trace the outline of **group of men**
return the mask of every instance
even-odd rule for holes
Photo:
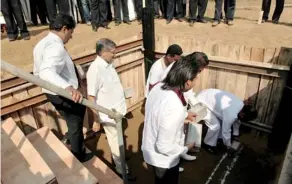
[[[96,46],[96,50],[97,56],[90,66],[86,75],[87,79],[87,93],[83,94],[80,88],[81,80],[74,64],[65,47],[65,45],[72,37],[76,24],[72,16],[65,14],[59,14],[50,23],[50,31],[47,36],[38,42],[33,51],[34,61],[34,75],[67,91],[72,97],[72,101],[43,88],[42,90],[48,99],[59,113],[66,121],[68,129],[67,135],[68,139],[67,144],[71,146],[71,151],[80,162],[85,162],[91,159],[95,155],[92,153],[86,153],[84,143],[84,138],[82,130],[86,107],[78,103],[82,98],[87,96],[90,101],[109,109],[114,109],[121,114],[125,115],[127,111],[126,103],[123,88],[117,72],[113,64],[113,60],[116,50],[116,45],[112,40],[104,38],[97,41]],[[122,162],[120,157],[120,153],[117,134],[116,122],[105,114],[101,113],[91,112],[95,115],[93,120],[96,127],[97,123],[102,123],[104,129],[116,168],[117,173],[122,174]],[[128,180],[132,180],[136,179],[130,173],[127,167]]]
[[[257,111],[253,106],[244,102],[234,94],[218,89],[207,89],[203,90],[196,95],[194,94],[193,89],[196,83],[196,79],[208,64],[208,57],[202,52],[195,52],[185,56],[181,56],[183,52],[179,45],[174,44],[168,48],[165,56],[155,62],[152,66],[149,73],[146,86],[146,94],[145,117],[142,142],[142,151],[145,162],[154,169],[155,181],[156,184],[165,183],[177,184],[178,180],[179,171],[183,171],[183,168],[179,167],[180,157],[189,160],[194,160],[197,158],[186,154],[194,148],[195,143],[185,144],[185,136],[188,132],[185,129],[185,125],[194,121],[197,115],[187,109],[194,106],[199,103],[203,104],[207,110],[206,114],[202,122],[206,125],[208,129],[204,139],[203,147],[209,152],[216,153],[216,147],[222,139],[225,149],[228,151],[232,150],[231,144],[233,139],[239,136],[239,131],[240,121],[244,122],[252,120],[257,117]]]

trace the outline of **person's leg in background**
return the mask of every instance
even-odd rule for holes
[[[175,0],[167,0],[167,9],[166,16],[167,22],[165,23],[169,24],[172,20],[174,16],[175,8]]]
[[[167,0],[158,0],[160,1],[159,5],[160,3],[161,17],[161,18],[165,18],[166,19],[167,4]]]
[[[219,23],[220,25],[222,10],[222,6],[223,0],[215,0],[215,10],[214,17],[214,21],[212,25],[214,27],[218,25]]]
[[[111,29],[108,26],[107,19],[108,13],[107,0],[99,0],[99,15],[100,19],[99,22],[99,26],[104,28],[107,29]]]
[[[230,26],[234,25],[234,17],[236,2],[236,0],[225,0],[224,4],[225,2],[227,5],[227,12],[226,16],[227,20],[227,24]]]
[[[107,15],[107,19],[109,22],[113,21],[113,13],[111,9],[111,7],[110,0],[108,0],[107,3],[107,8],[108,12]]]
[[[114,16],[115,21],[115,25],[117,26],[121,24],[122,20],[121,19],[121,0],[113,0],[114,12],[115,18]]]
[[[100,20],[99,13],[99,0],[91,0],[91,23],[93,31],[96,32],[99,25],[99,18]]]
[[[11,6],[9,0],[1,0],[1,11],[4,17],[6,24],[7,34],[10,41],[13,41],[17,39],[18,35],[18,30],[17,25],[14,19]]]
[[[56,1],[54,0],[45,0],[47,10],[48,16],[49,21],[51,22],[56,16],[57,12],[56,5]]]
[[[194,24],[197,20],[197,15],[198,1],[200,0],[190,0],[189,3],[189,20],[190,24],[189,24],[191,27],[195,25]]]
[[[48,15],[45,1],[41,1],[37,0],[37,13],[41,22],[42,25],[47,25],[48,23],[47,24],[47,19]]]
[[[38,26],[37,10],[37,4],[36,0],[30,0],[31,17],[32,23],[36,26]]]
[[[69,14],[70,14],[71,9],[70,11],[69,1],[68,3],[69,0],[58,0],[56,1],[58,6],[59,10],[60,13]]]
[[[159,0],[153,0],[153,4],[154,8],[153,6],[154,10],[154,18],[157,19],[160,17],[159,6]]]
[[[285,0],[276,0],[276,5],[272,18],[272,22],[276,24],[280,23],[279,22],[280,17],[283,11],[284,7]]]
[[[141,24],[142,22],[142,0],[135,0],[135,6],[137,17],[138,23]]]
[[[264,11],[263,13],[262,22],[267,22],[268,20],[270,9],[271,4],[271,0],[263,0],[262,3],[262,11]]]
[[[21,9],[21,5],[19,0],[10,0],[12,11],[15,19],[20,30],[21,37],[25,40],[29,40],[30,38],[26,23],[25,24],[23,13]]]
[[[130,21],[129,16],[128,1],[129,0],[121,0],[122,9],[123,15],[123,22],[129,25],[131,24]]]
[[[83,13],[84,20],[86,24],[91,25],[90,18],[90,14],[88,0],[81,0],[81,2]]]
[[[164,168],[154,167],[156,166],[151,166],[153,169],[154,170],[155,184],[178,184],[179,180],[179,164],[175,165],[177,166],[168,169]]]
[[[176,14],[176,19],[180,22],[184,21],[181,19],[184,17],[183,14],[183,1],[181,0],[175,0],[176,2],[177,11]]]
[[[199,0],[198,5],[198,12],[197,21],[203,23],[207,23],[207,22],[204,17],[206,10],[208,2],[208,0]]]

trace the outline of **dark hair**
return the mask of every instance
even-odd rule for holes
[[[168,74],[164,80],[163,81],[164,85],[163,83],[162,89],[167,90],[175,88],[179,88],[182,91],[184,91],[185,87],[185,83],[189,80],[193,80],[197,75],[199,71],[199,65],[195,62],[191,62],[190,58],[183,57],[178,61],[174,63]]]
[[[170,45],[167,50],[166,55],[171,55],[169,56],[174,57],[176,55],[181,55],[183,53],[182,49],[179,45],[175,44],[171,45]]]
[[[194,52],[184,57],[188,57],[193,61],[197,62],[200,68],[203,67],[204,69],[207,65],[208,67],[209,61],[207,55],[203,52]]]
[[[51,30],[60,31],[64,26],[68,29],[73,29],[77,26],[76,25],[75,21],[72,16],[71,16],[67,14],[61,13],[57,15],[56,18],[51,21],[50,20],[50,24],[49,29]]]
[[[240,120],[244,122],[247,122],[253,120],[257,117],[258,113],[256,109],[253,106],[249,105],[244,105],[241,111],[242,115],[243,113],[242,117],[239,117]]]
[[[96,51],[97,55],[100,55],[102,51],[107,50],[105,51],[109,51],[111,49],[116,48],[116,44],[111,40],[106,38],[101,38],[103,39],[99,39],[96,44]]]

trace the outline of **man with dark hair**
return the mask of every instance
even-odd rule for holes
[[[204,15],[207,7],[208,1],[209,0],[190,0],[189,3],[189,14],[190,26],[193,27],[195,22],[207,23],[208,22],[204,19]],[[198,11],[198,16],[197,13],[197,9]]]
[[[218,138],[222,138],[224,145],[229,149],[231,145],[231,130],[233,127],[233,136],[239,136],[239,131],[240,123],[236,120],[243,121],[251,121],[257,117],[257,112],[252,106],[248,105],[244,105],[243,101],[233,94],[228,92],[217,89],[207,89],[200,92],[197,96],[198,101],[205,105],[208,108],[206,117],[204,119],[205,123],[208,128],[208,131],[204,139],[204,146],[210,153],[215,153],[215,146],[216,148]]]
[[[273,23],[278,24],[280,17],[283,11],[284,7],[285,0],[276,0],[276,6],[272,17],[272,21]],[[267,22],[268,20],[270,9],[271,4],[271,0],[263,0],[262,3],[262,10],[264,11],[262,19],[262,22]]]
[[[126,101],[125,99],[123,87],[120,80],[119,76],[113,64],[113,60],[115,55],[116,49],[116,45],[111,39],[103,38],[98,40],[96,46],[96,50],[97,56],[90,66],[87,73],[87,87],[88,99],[93,102],[109,109],[114,109],[121,114],[125,115],[127,111]],[[108,142],[112,155],[113,160],[116,166],[116,171],[120,174],[122,174],[122,169],[119,146],[118,141],[116,124],[115,120],[110,118],[106,114],[98,113],[99,117],[94,116],[93,130],[98,123],[102,123],[107,137]],[[128,180],[135,180],[135,177],[131,176],[127,167]]]
[[[11,41],[15,41],[18,37],[19,33],[18,29],[20,29],[20,32],[21,36],[24,40],[28,40],[30,39],[29,32],[27,28],[27,26],[24,20],[23,13],[21,7],[20,1],[18,0],[1,0],[1,11],[4,17],[6,23],[7,33],[10,42]],[[16,19],[16,23],[15,21]]]
[[[153,85],[162,80],[162,77],[167,67],[176,61],[180,59],[182,53],[183,53],[182,49],[179,45],[175,44],[171,45],[170,45],[167,50],[166,55],[155,62],[152,66],[148,75],[147,81],[146,83],[145,94],[146,98],[148,94]]]
[[[36,45],[33,52],[34,60],[34,74],[44,80],[66,90],[72,96],[72,100],[69,100],[46,89],[42,89],[49,101],[53,104],[56,109],[65,120],[68,128],[68,136],[71,146],[71,150],[72,152],[80,162],[86,162],[94,156],[92,153],[86,154],[83,142],[84,140],[82,129],[86,107],[76,102],[82,100],[82,95],[78,90],[80,84],[78,78],[75,68],[75,66],[64,45],[72,38],[72,34],[76,25],[74,19],[70,15],[64,14],[58,14],[54,20],[50,22],[50,33]]]
[[[236,2],[236,0],[224,0],[224,1],[225,19],[226,23],[230,26],[234,25],[234,17]],[[215,0],[215,10],[214,21],[212,25],[214,27],[220,24],[222,14],[222,10],[223,0]]]
[[[117,26],[121,24],[122,20],[121,14],[121,10],[122,8],[123,16],[123,22],[129,25],[131,24],[130,21],[129,17],[128,0],[113,0],[114,11],[115,21],[115,25]]]
[[[91,0],[91,21],[92,29],[95,33],[97,31],[98,27],[102,27],[106,29],[110,29],[108,26],[107,21],[108,11],[107,0]]]
[[[178,183],[180,156],[185,153],[194,146],[194,143],[185,146],[182,140],[184,132],[184,123],[185,119],[194,120],[195,114],[186,111],[186,101],[184,98],[183,93],[193,88],[197,74],[199,73],[199,68],[198,64],[194,62],[190,62],[189,58],[182,58],[180,61],[175,63],[164,80],[162,82],[155,85],[149,94],[146,102],[144,127],[143,129],[142,148],[143,156],[146,163],[150,165],[154,170],[155,176],[155,184],[161,184],[169,183],[173,184]]]

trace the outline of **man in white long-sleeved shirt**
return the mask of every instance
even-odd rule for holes
[[[180,59],[182,53],[183,53],[182,49],[179,45],[175,44],[169,46],[166,52],[166,55],[155,62],[152,66],[149,72],[148,77],[146,82],[145,91],[145,97],[147,98],[149,92],[153,86],[154,85],[159,82],[162,81],[162,77],[167,67],[173,63]]]
[[[193,120],[195,115],[191,113],[187,113],[186,108],[187,104],[182,93],[193,88],[198,71],[199,73],[199,68],[197,64],[186,59],[182,59],[181,61],[175,63],[164,80],[160,83],[156,84],[150,92],[146,101],[144,125],[142,143],[142,151],[145,162],[154,168],[155,178],[155,183],[158,184],[163,183],[174,184],[178,183],[179,163],[181,155],[185,153],[195,145],[193,144],[185,146],[183,141],[181,141],[182,136],[184,133],[184,120],[187,119]]]
[[[120,80],[119,76],[112,62],[116,51],[116,44],[111,40],[104,38],[97,41],[96,48],[97,57],[92,63],[89,68],[87,74],[87,87],[88,99],[99,105],[100,105],[109,109],[114,109],[121,114],[125,115],[127,111],[126,101],[125,99],[123,87]],[[116,168],[117,171],[120,175],[122,172],[122,168],[117,133],[116,124],[115,120],[110,118],[105,114],[99,112],[99,117],[94,116],[94,122],[95,126],[98,122],[102,123],[106,134],[109,145]],[[135,177],[130,175],[129,171],[127,171],[129,181],[130,180],[135,180]]]
[[[233,94],[228,92],[217,89],[207,89],[200,92],[197,96],[198,101],[206,105],[208,109],[206,117],[204,119],[205,123],[208,127],[208,131],[204,139],[205,145],[208,151],[214,153],[218,138],[222,138],[224,144],[228,149],[231,145],[231,130],[233,126],[233,135],[238,137],[239,133],[239,129],[240,123],[236,120],[245,121],[249,121],[255,119],[257,116],[257,111],[250,105],[244,105],[244,102],[239,98]]]
[[[69,15],[63,14],[59,14],[56,18],[50,22],[50,33],[36,45],[33,52],[34,60],[34,74],[42,79],[68,91],[72,96],[72,100],[69,100],[50,91],[45,89],[41,89],[46,95],[49,100],[60,114],[66,121],[68,128],[68,135],[71,146],[72,153],[83,163],[93,157],[93,154],[86,154],[83,145],[83,141],[84,139],[82,130],[83,124],[83,120],[85,113],[85,107],[77,103],[82,97],[81,93],[78,90],[79,84],[74,64],[64,46],[72,37],[72,34],[76,25],[74,19]]]

